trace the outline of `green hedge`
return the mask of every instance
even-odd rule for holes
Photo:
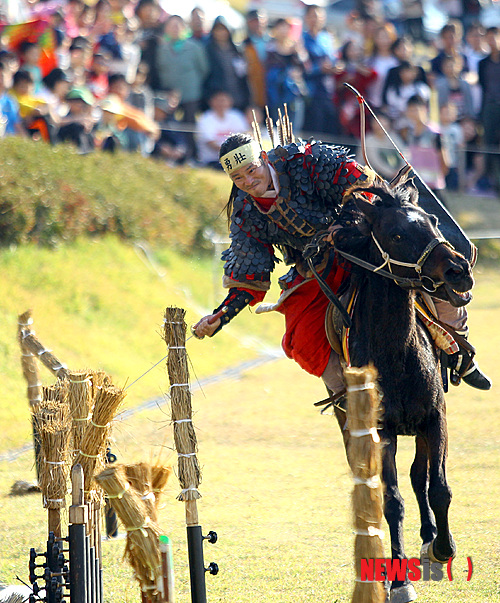
[[[43,143],[14,138],[0,139],[0,245],[5,246],[33,241],[46,245],[55,245],[61,241],[69,241],[85,233],[95,236],[111,232],[127,239],[145,239],[153,243],[162,243],[187,252],[208,246],[202,235],[206,227],[224,229],[224,220],[217,220],[229,191],[227,177],[209,171],[189,168],[173,168],[136,154],[110,154],[98,152],[82,156],[74,149],[65,145],[52,147]]]

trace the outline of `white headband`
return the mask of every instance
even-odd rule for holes
[[[232,150],[221,157],[219,161],[226,173],[229,175],[235,170],[257,161],[260,157],[261,150],[259,144],[253,140],[251,142]]]

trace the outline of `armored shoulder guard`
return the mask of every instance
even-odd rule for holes
[[[365,180],[366,176],[360,167],[348,154],[345,148],[316,143],[303,145],[293,143],[284,147],[277,147],[268,154],[269,160],[277,174],[279,186],[279,196],[270,211],[265,214],[267,219],[277,225],[280,231],[274,233],[278,238],[275,242],[285,243],[301,249],[305,240],[313,236],[333,222],[339,214],[343,195],[347,189],[357,182]]]
[[[272,245],[272,236],[270,239],[269,225],[264,216],[257,211],[253,204],[241,190],[237,195],[234,204],[230,230],[231,246],[221,254],[222,259],[225,263],[224,271],[226,276],[233,280],[247,285],[252,282],[270,280],[270,274],[278,260],[275,256]]]

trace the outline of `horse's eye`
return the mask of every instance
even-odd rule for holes
[[[395,234],[391,237],[394,242],[400,242],[402,238],[402,235],[398,234]]]

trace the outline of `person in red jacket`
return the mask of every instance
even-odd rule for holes
[[[360,92],[362,96],[365,96],[369,86],[377,79],[377,75],[376,71],[367,65],[363,59],[364,57],[362,48],[355,42],[350,40],[342,47],[341,54],[341,60],[336,63],[335,82],[336,86],[335,93],[335,100],[341,124],[344,130],[345,134],[355,137],[359,140],[361,133],[360,129],[359,110],[359,104],[355,95],[343,84],[347,83],[350,84]]]

